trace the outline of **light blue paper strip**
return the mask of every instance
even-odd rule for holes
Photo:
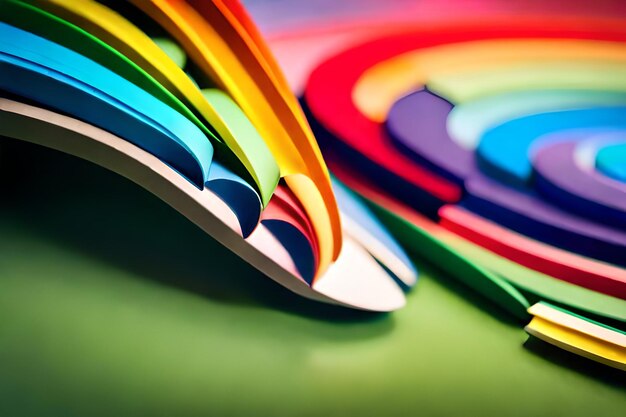
[[[213,155],[213,148],[208,139],[193,123],[143,90],[102,66],[70,50],[47,40],[0,22],[0,88],[70,114],[115,134],[155,155],[179,172],[201,189],[207,180]]]
[[[616,144],[607,146],[599,150],[596,156],[596,166],[598,170],[607,176],[623,183],[626,183],[626,143]]]
[[[465,103],[460,104],[452,109],[447,122],[447,129],[452,139],[465,149],[474,150],[478,145],[481,136],[488,130],[509,120],[540,113],[598,107],[621,106],[626,105],[626,93],[585,90],[533,90],[531,91],[520,91],[504,93]]]
[[[562,130],[577,129],[621,129],[626,128],[626,107],[607,107],[544,113],[528,116],[506,122],[486,132],[481,138],[476,155],[481,170],[500,180],[516,186],[524,186],[531,177],[532,167],[530,160],[530,154],[531,146],[537,139]]]
[[[415,284],[418,274],[417,270],[412,263],[404,250],[375,216],[372,211],[361,202],[356,195],[337,180],[333,178],[332,184],[340,211],[344,222],[348,220],[358,225],[361,229],[365,231],[383,247],[387,249],[393,256],[395,261],[399,262],[402,266],[403,272],[398,271],[396,266],[391,264],[387,263],[385,259],[376,256],[376,250],[371,250],[374,248],[368,248],[368,242],[360,241],[357,236],[352,236],[369,251],[372,255],[401,281],[407,286],[411,286]]]

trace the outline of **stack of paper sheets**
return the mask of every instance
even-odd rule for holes
[[[151,191],[248,262],[287,288],[312,299],[373,311],[392,311],[405,305],[404,291],[416,282],[417,272],[403,251],[370,210],[350,191],[332,182],[318,146],[299,105],[249,17],[238,2],[189,0],[120,1],[66,0],[0,0],[0,135],[20,139],[67,152],[115,171]]]
[[[548,13],[501,15],[503,11],[484,3],[484,19],[466,19],[452,7],[438,15],[436,2],[426,2],[433,8],[428,21],[426,6],[394,1],[387,6],[364,6],[357,17],[344,14],[346,3],[323,15],[291,9],[293,21],[301,20],[299,26],[267,17],[263,25],[296,93],[300,95],[331,171],[366,199],[409,251],[428,259],[525,323],[528,334],[620,369],[626,368],[626,268],[626,35],[623,5],[606,3],[605,16],[600,9],[561,17],[558,8]],[[250,2],[253,9],[261,9],[259,2]]]
[[[432,262],[525,324],[530,335],[612,367],[626,368],[626,20],[592,14],[557,18],[543,14],[476,20],[447,9],[447,19],[426,21],[410,17],[410,2],[392,1],[360,15],[362,28],[323,15],[328,24],[291,27],[275,37],[272,46],[285,62],[286,79],[242,5],[233,0],[0,0],[0,134],[67,152],[117,172],[149,190],[245,260],[285,287],[312,299],[370,311],[392,311],[405,305],[404,292],[416,283],[417,272],[396,238],[412,253]],[[335,1],[342,17],[355,7]],[[303,112],[294,93],[302,96]]]

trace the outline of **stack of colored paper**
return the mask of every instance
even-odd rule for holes
[[[338,183],[333,185],[317,144],[298,103],[249,17],[238,2],[161,0],[131,2],[80,0],[1,0],[0,11],[0,134],[67,152],[117,172],[149,190],[252,265],[286,287],[309,298],[366,310],[391,311],[405,305],[404,291],[416,282],[417,272],[400,247],[366,206]]]
[[[292,291],[315,300],[371,311],[393,311],[405,305],[404,293],[417,282],[417,272],[403,248],[437,266],[522,323],[530,335],[610,366],[626,370],[626,18],[620,18],[619,5],[561,16],[559,10],[538,10],[505,18],[499,5],[486,6],[481,19],[470,18],[448,6],[425,14],[414,2],[338,2],[319,16],[314,8],[282,4],[284,13],[266,16],[266,25],[277,28],[269,48],[242,5],[233,0],[0,0],[0,135],[60,150],[110,169],[152,192],[254,267]],[[273,59],[276,51],[287,76]]]
[[[345,14],[346,4],[326,7],[324,15],[290,9],[294,24],[268,16],[261,22],[295,92],[300,95],[331,171],[367,200],[409,251],[433,263],[522,321],[531,320],[526,329],[532,336],[623,370],[626,366],[626,151],[626,35],[623,4],[604,2],[602,8],[565,9],[561,6],[548,11],[529,7],[525,14],[501,4],[482,3],[481,18],[462,16],[464,8],[435,2],[417,3],[364,4],[355,15]],[[250,2],[253,11],[264,17],[260,3]]]

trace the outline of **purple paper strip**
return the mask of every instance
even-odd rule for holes
[[[542,195],[567,209],[610,225],[626,228],[626,191],[621,191],[598,179],[594,172],[582,170],[575,162],[574,153],[577,145],[577,141],[561,141],[544,146],[537,151],[533,160],[533,165],[535,177],[534,183],[535,187]],[[558,136],[564,138],[573,136],[571,134],[564,133]]]
[[[443,175],[463,183],[466,193],[461,203],[464,207],[528,237],[594,258],[626,266],[626,233],[569,212],[542,199],[540,195],[526,188],[513,188],[488,177],[478,170],[473,153],[460,147],[449,136],[446,127],[447,117],[453,105],[427,90],[421,90],[401,98],[393,107],[388,115],[387,128],[393,143],[421,164],[425,164]]]
[[[465,182],[466,195],[461,204],[472,211],[494,221],[519,233],[558,247],[611,263],[626,265],[626,233],[571,213],[547,202],[534,192],[512,188],[482,175],[476,175]]]
[[[393,143],[405,153],[439,174],[460,184],[474,171],[474,155],[461,147],[449,137],[446,125],[448,116],[453,107],[451,103],[427,90],[420,90],[398,100],[391,108],[386,123],[386,128]]]

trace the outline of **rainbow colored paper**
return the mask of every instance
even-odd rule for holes
[[[341,193],[341,209],[347,228],[342,227],[329,175],[316,142],[300,108],[245,10],[238,3],[164,0],[127,2],[3,0],[0,10],[0,87],[3,91],[0,134],[64,151],[96,163],[127,177],[160,197],[212,236],[280,284],[309,298],[366,310],[391,311],[405,305],[403,289],[415,284],[417,272],[409,259],[368,208],[347,190]]]
[[[266,18],[267,32],[279,60],[283,62],[294,90],[301,96],[331,171],[368,201],[409,251],[422,256],[522,320],[538,310],[530,305],[542,299],[616,327],[611,332],[621,333],[626,318],[626,205],[622,175],[626,106],[626,34],[617,2],[583,13],[554,17],[555,10],[501,17],[508,6],[486,7],[483,20],[455,15],[452,4],[448,15],[429,14],[430,21],[397,11],[415,6],[396,3],[396,7],[364,8],[363,15],[345,17],[337,10],[335,26],[324,22],[324,16],[300,14],[301,26],[294,29],[279,19]],[[568,341],[567,331],[543,339],[580,354]],[[623,359],[605,362],[617,367],[624,366]]]
[[[532,12],[504,17],[498,7],[485,7],[484,19],[468,18],[449,9],[435,20],[410,15],[419,9],[401,2],[365,7],[358,13],[348,13],[357,6],[337,5],[337,13],[326,16],[293,8],[295,18],[310,15],[325,23],[292,26],[273,21],[275,33],[269,47],[240,3],[228,0],[161,0],[118,2],[86,0],[0,0],[0,135],[35,143],[86,159],[126,177],[158,196],[247,262],[290,290],[312,299],[358,309],[385,312],[402,308],[406,292],[417,282],[417,272],[405,250],[435,264],[513,317],[533,336],[609,366],[625,369],[624,324],[626,317],[626,18],[618,5],[591,13]],[[358,26],[333,15],[362,19]],[[274,50],[282,61],[286,77],[272,56]]]

